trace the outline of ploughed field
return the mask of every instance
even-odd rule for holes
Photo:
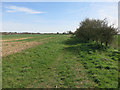
[[[117,49],[119,48],[118,43],[118,36],[115,36],[115,40],[109,48],[97,44],[92,42],[86,43],[79,43],[76,41],[72,40],[71,35],[30,35],[25,34],[21,35],[3,35],[2,38],[2,71],[3,69],[2,78],[2,87],[5,88],[87,88],[91,87],[112,88],[117,88],[118,86],[118,60],[120,53]]]

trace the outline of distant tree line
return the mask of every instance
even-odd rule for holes
[[[0,34],[5,35],[14,35],[17,34],[15,35],[20,34],[67,34],[65,35],[69,34],[73,34],[73,32],[71,31],[66,31],[68,32],[58,33],[60,32],[54,33],[35,33],[23,32],[0,32]]]
[[[106,19],[102,20],[96,19],[90,19],[88,18],[86,19],[80,23],[79,29],[78,27],[77,29],[74,33],[75,37],[79,38],[80,40],[87,41],[94,41],[98,43],[101,43],[102,46],[103,42],[107,47],[109,43],[110,44],[114,38],[114,34],[115,35],[118,33],[117,28],[114,27],[114,25],[108,25],[108,23]]]
[[[42,34],[40,33],[34,33],[24,32],[18,33],[20,32],[0,32],[0,34],[4,35],[8,35],[21,34]]]

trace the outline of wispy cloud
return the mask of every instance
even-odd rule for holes
[[[48,12],[43,12],[34,10],[29,8],[24,7],[12,6],[6,6],[5,8],[9,9],[6,11],[10,13],[15,12],[24,12],[30,14],[37,14],[46,13]]]

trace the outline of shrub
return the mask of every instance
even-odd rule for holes
[[[109,26],[107,21],[106,19],[102,20],[96,19],[90,19],[88,18],[86,19],[80,23],[80,24],[79,28],[75,31],[74,35],[82,40],[87,41],[96,41],[98,44],[98,42],[101,43],[102,46],[103,42],[106,46],[112,42],[113,38],[113,36],[117,34],[118,33],[116,27],[115,29],[113,25]]]

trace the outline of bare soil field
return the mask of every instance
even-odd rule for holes
[[[19,43],[17,40],[24,40],[25,39],[33,38],[33,37],[27,37],[27,38],[19,38],[19,39],[6,39],[6,40],[2,40],[2,49],[1,52],[3,53],[1,55],[3,57],[11,54],[13,54],[18,52],[20,52],[23,50],[42,44],[44,40],[50,39],[50,38],[53,38],[53,37],[48,37],[48,38],[39,39],[41,40],[40,42],[37,42],[37,41],[30,41],[30,42],[26,42],[26,41],[20,41]],[[16,42],[7,42],[7,41],[16,41]],[[41,41],[42,41],[42,42]]]
[[[42,42],[39,42],[33,41],[31,42],[3,42],[2,45],[2,56],[6,56],[14,53],[19,52],[28,48],[30,48],[40,44],[42,44]]]
[[[10,41],[21,40],[32,38],[34,37],[28,37],[26,38],[25,38],[13,39],[1,40],[2,41]]]

